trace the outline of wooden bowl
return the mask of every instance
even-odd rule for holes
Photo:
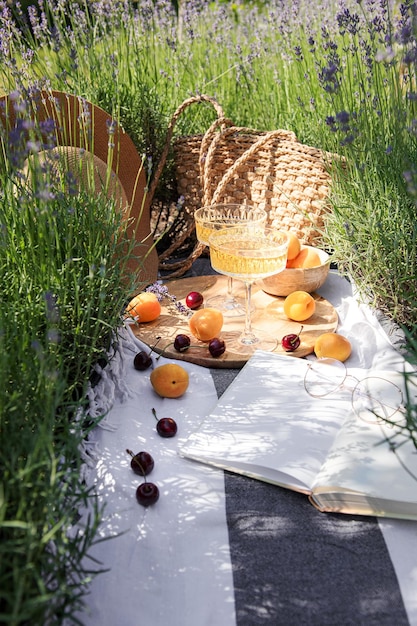
[[[311,246],[302,246],[315,250],[319,255],[322,263],[320,266],[309,268],[287,268],[280,273],[274,275],[261,280],[262,288],[268,294],[279,296],[286,296],[295,291],[300,290],[312,293],[322,286],[326,279],[330,268],[330,256],[324,251]]]

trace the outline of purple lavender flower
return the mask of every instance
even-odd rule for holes
[[[166,299],[170,300],[171,305],[175,308],[177,312],[190,318],[193,312],[180,302],[175,295],[169,293],[168,287],[158,282],[156,282],[146,287],[145,291],[153,293],[157,296],[159,303]]]
[[[56,328],[49,328],[47,332],[47,338],[49,343],[55,344],[59,344],[61,339],[60,331]]]
[[[340,32],[343,36],[347,32],[352,35],[356,35],[358,33],[360,24],[360,19],[358,15],[350,12],[348,8],[345,8],[344,10],[337,14],[336,19],[339,26]]]
[[[331,131],[342,135],[340,143],[342,146],[353,143],[358,134],[358,130],[356,126],[356,113],[349,113],[344,110],[339,112],[334,116],[328,116],[325,121]]]
[[[43,349],[39,340],[35,339],[36,340],[33,340],[31,344],[31,348],[33,349],[37,356],[40,361],[43,361],[45,357]]]
[[[333,93],[337,92],[340,86],[339,77],[338,79],[339,66],[332,60],[330,60],[327,66],[323,66],[317,75],[322,86],[327,93]]]

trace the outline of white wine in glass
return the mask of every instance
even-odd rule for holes
[[[228,340],[227,344],[228,350],[235,353],[249,355],[258,349],[273,351],[277,345],[277,339],[258,329],[254,331],[251,320],[251,288],[254,281],[279,273],[284,270],[286,266],[288,243],[288,239],[285,233],[272,228],[264,227],[256,227],[240,224],[239,226],[213,231],[209,239],[211,266],[218,272],[241,280],[245,283],[246,291],[246,304],[245,327],[239,338],[234,342]]]
[[[212,233],[217,230],[249,223],[252,225],[263,226],[266,224],[267,214],[265,210],[242,204],[217,204],[203,207],[196,210],[195,213],[196,235],[199,242],[205,245],[209,246],[209,239]],[[228,275],[227,295],[214,296],[207,301],[208,305],[221,310],[225,317],[233,317],[245,315],[245,301],[233,295],[233,277]]]

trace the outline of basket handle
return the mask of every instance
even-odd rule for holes
[[[214,98],[206,95],[198,95],[200,96],[191,97],[185,100],[175,111],[168,126],[164,147],[159,162],[147,193],[148,202],[151,204],[161,175],[167,159],[175,126],[182,113],[190,106],[195,103],[207,102],[212,105],[216,112],[219,119],[224,119],[224,113],[221,107]]]
[[[267,131],[248,149],[236,161],[225,173],[217,186],[216,190],[212,193],[214,174],[213,165],[217,144],[229,136],[239,133],[244,134],[260,134],[256,130],[244,127],[236,127],[231,120],[219,115],[218,119],[213,122],[202,138],[199,155],[200,180],[203,193],[202,206],[217,203],[227,184],[234,174],[248,159],[255,152],[271,140],[278,138],[284,140],[299,143],[296,135],[291,131],[283,130]],[[193,263],[202,253],[206,246],[197,241],[192,251],[186,259],[176,263],[166,263],[162,258],[159,267],[164,270],[170,270],[169,278],[181,276],[191,267]],[[195,228],[194,221],[191,215],[182,241],[193,232]],[[169,258],[170,250],[165,253],[164,258]],[[177,241],[171,248],[176,249]]]
[[[214,157],[217,143],[229,135],[236,133],[255,133],[259,134],[259,131],[242,127],[229,127],[217,135],[211,143],[206,155],[205,159],[200,159],[202,170],[201,176],[203,187],[203,204],[216,204],[224,191],[226,186],[242,165],[256,152],[272,140],[278,139],[298,143],[297,136],[291,131],[281,130],[268,131],[261,135],[259,139],[239,157],[223,175],[214,192],[212,192],[214,175],[212,165],[214,161]]]

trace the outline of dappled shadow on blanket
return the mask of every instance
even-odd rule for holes
[[[225,472],[227,518],[234,580],[237,626],[256,626],[265,624],[277,626],[347,626],[351,625],[382,626],[408,626],[408,621],[391,561],[376,519],[369,517],[319,513],[304,495],[264,483],[257,482],[255,490],[253,479]]]

